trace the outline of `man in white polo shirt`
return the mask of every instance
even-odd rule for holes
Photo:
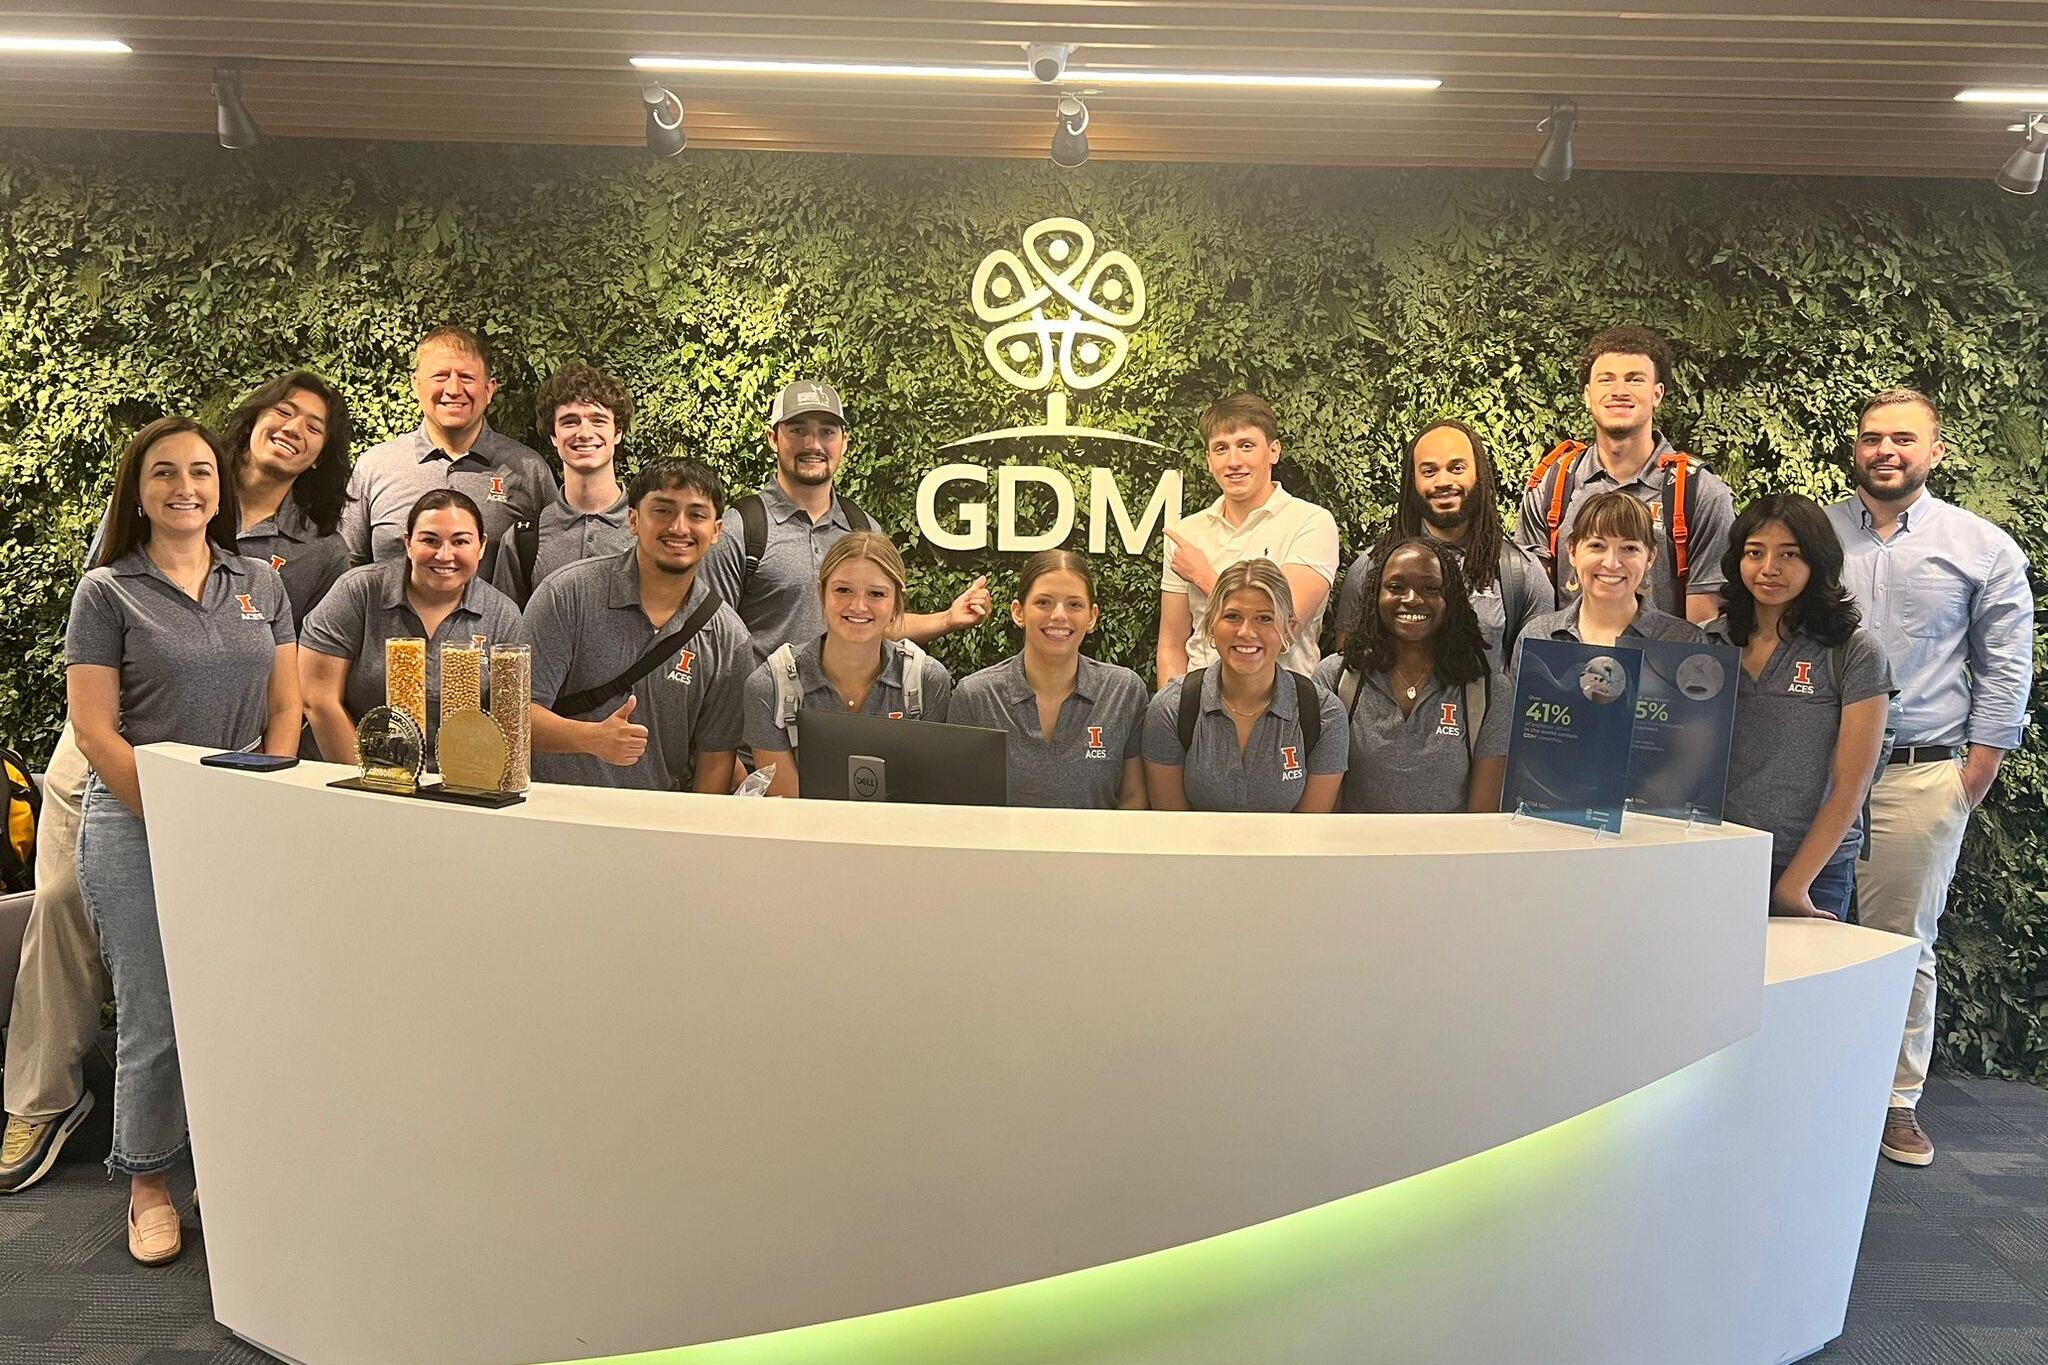
[[[1280,662],[1288,669],[1310,675],[1318,661],[1321,621],[1339,560],[1338,528],[1330,511],[1289,495],[1272,476],[1282,450],[1274,409],[1256,394],[1240,393],[1213,403],[1200,420],[1208,465],[1221,494],[1214,504],[1168,528],[1154,684],[1159,690],[1191,669],[1212,663],[1215,651],[1196,629],[1218,575],[1232,563],[1255,558],[1269,558],[1282,568],[1293,594],[1300,629]]]

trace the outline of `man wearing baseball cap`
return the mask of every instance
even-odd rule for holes
[[[775,473],[758,492],[738,499],[726,510],[724,529],[705,560],[704,571],[713,590],[734,607],[749,630],[757,657],[764,659],[783,643],[806,644],[825,631],[817,591],[817,569],[829,547],[852,530],[882,530],[868,514],[835,491],[834,482],[847,448],[847,429],[841,397],[833,387],[817,380],[801,380],[782,389],[772,404],[765,441],[776,457]],[[985,577],[980,577],[942,612],[904,615],[903,635],[919,643],[982,623],[993,605]]]

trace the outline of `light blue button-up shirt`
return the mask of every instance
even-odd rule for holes
[[[1826,509],[1846,552],[1845,585],[1863,610],[1864,624],[1882,640],[1899,690],[1892,719],[1899,745],[1984,745],[2004,750],[2017,749],[2022,739],[2033,665],[2033,603],[2023,554],[2013,539],[1990,522],[1924,491],[1902,514],[1890,539],[1881,538],[1863,501],[1852,495]]]

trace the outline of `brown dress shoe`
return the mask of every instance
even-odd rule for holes
[[[174,1207],[163,1205],[156,1206],[138,1215],[131,1204],[128,1219],[128,1239],[131,1256],[139,1263],[150,1266],[166,1264],[179,1256],[182,1249],[181,1228],[178,1214]]]
[[[1915,1167],[1927,1167],[1934,1160],[1934,1145],[1918,1124],[1915,1108],[1895,1105],[1888,1110],[1880,1145],[1881,1154],[1894,1162]]]

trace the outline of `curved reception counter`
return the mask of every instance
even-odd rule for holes
[[[1297,817],[867,806],[537,786],[524,806],[496,811],[326,789],[345,770],[315,763],[270,776],[201,767],[197,749],[161,745],[139,757],[218,1319],[247,1340],[302,1365],[522,1365],[627,1356],[648,1365],[1062,1362],[1639,1362],[1772,1365],[1818,1350],[1842,1325],[1916,951],[1908,940],[1835,924],[1767,922],[1768,837],[1632,817],[1620,839],[1509,817]]]

